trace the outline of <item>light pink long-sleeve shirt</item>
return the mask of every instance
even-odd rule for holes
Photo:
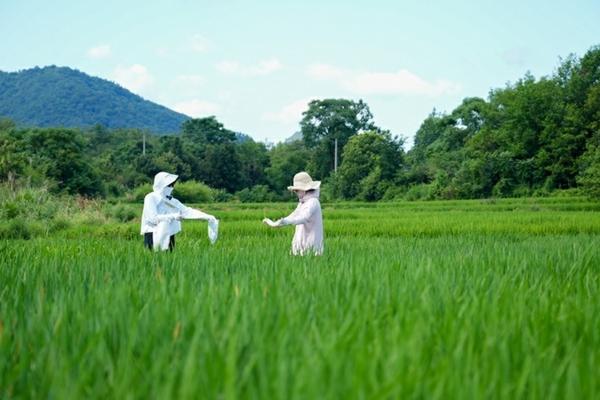
[[[288,216],[281,220],[281,225],[295,225],[295,232],[292,243],[292,254],[297,255],[313,254],[320,255],[324,252],[324,234],[322,213],[319,198],[319,191],[308,192],[300,201],[296,209]]]

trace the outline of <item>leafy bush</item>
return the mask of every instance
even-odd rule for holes
[[[53,220],[52,221],[49,226],[49,232],[55,232],[68,229],[68,228],[72,226],[72,223],[67,219],[63,217],[58,217]]]
[[[117,204],[109,209],[109,215],[113,218],[121,222],[128,222],[133,220],[139,217],[139,212],[136,208],[131,205],[123,204]]]
[[[407,192],[407,188],[403,186],[390,186],[385,192],[382,198],[383,201],[390,201],[404,199],[405,196]]]
[[[517,185],[512,191],[512,197],[528,197],[532,195],[532,191],[531,188],[526,185]]]
[[[206,203],[212,201],[212,189],[208,186],[203,183],[191,180],[191,181],[180,182],[176,184],[174,189],[173,194],[176,198],[184,203]]]
[[[580,186],[582,192],[590,198],[600,199],[600,146],[595,146],[589,148],[584,155],[581,162],[582,166],[582,171],[578,176],[577,181]]]
[[[320,197],[321,201],[327,202],[334,201],[341,198],[341,185],[342,183],[337,174],[333,174],[323,180],[320,189]],[[286,195],[286,198],[281,200],[288,200],[292,197]]]
[[[68,199],[51,195],[46,187],[40,187],[36,188],[30,187],[10,187],[3,184],[0,188],[0,218],[9,220],[21,217],[25,219],[38,219],[45,220],[52,219],[61,208],[63,209],[69,206]]]
[[[0,225],[0,239],[23,239],[27,240],[41,233],[41,228],[30,222],[29,222],[22,218],[18,218],[10,221],[6,224]]]
[[[148,183],[144,184],[143,184],[136,187],[128,193],[127,193],[125,197],[127,201],[134,202],[143,202],[144,198],[148,193],[152,192],[152,185]]]
[[[241,190],[236,193],[236,196],[242,203],[270,202],[275,201],[275,196],[269,189],[266,185],[256,185],[249,189],[247,188]]]
[[[433,199],[433,189],[431,184],[422,184],[411,186],[405,195],[405,199],[410,201],[415,200],[429,200]]]
[[[226,190],[222,189],[212,189],[212,200],[215,202],[226,202],[231,201],[234,199],[234,195],[230,194]]]

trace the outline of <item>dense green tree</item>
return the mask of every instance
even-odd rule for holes
[[[203,145],[210,144],[232,143],[236,140],[236,136],[234,132],[227,129],[213,116],[210,117],[186,120],[182,125],[182,136],[195,144]]]
[[[300,140],[292,143],[281,143],[272,148],[269,153],[270,159],[270,166],[266,168],[265,172],[267,181],[272,190],[281,194],[286,191],[287,186],[291,185],[294,175],[298,172],[305,171],[310,157],[310,152]]]
[[[592,198],[600,199],[600,131],[599,130],[590,142],[587,150],[581,158],[579,162],[581,171],[577,179],[577,180],[583,192],[588,196]]]
[[[322,179],[326,178],[334,168],[334,156],[336,139],[338,148],[338,166],[343,158],[343,149],[350,137],[360,132],[374,129],[373,117],[367,104],[361,100],[357,102],[345,99],[326,99],[310,101],[308,110],[304,112],[300,125],[304,142],[308,148],[313,150],[308,168],[313,175]]]
[[[16,132],[6,131],[0,130],[0,180],[12,180],[24,176],[28,172],[30,172],[26,175],[32,176],[31,168],[26,168],[32,164],[29,161],[30,158],[27,152],[23,151],[24,141],[23,143],[22,135]]]
[[[29,132],[26,138],[26,147],[32,158],[32,162],[49,178],[58,183],[58,187],[70,193],[77,193],[85,195],[94,196],[103,194],[104,188],[97,170],[87,162],[84,156],[85,140],[79,131],[68,129],[36,129]]]
[[[266,174],[266,169],[269,165],[269,156],[266,146],[262,143],[257,143],[250,139],[238,143],[236,149],[240,163],[240,176],[239,187],[244,188],[250,188],[259,185],[263,185],[267,183]]]
[[[201,181],[214,188],[224,189],[230,192],[234,192],[240,189],[240,175],[241,167],[239,158],[236,152],[235,145],[231,143],[223,143],[219,144],[207,145],[204,152],[202,160],[200,161]]]
[[[338,171],[337,182],[339,186],[341,196],[346,199],[356,198],[371,201],[380,199],[389,186],[393,184],[393,180],[402,160],[402,142],[396,138],[392,138],[388,132],[364,132],[350,138],[344,149],[344,160]]]

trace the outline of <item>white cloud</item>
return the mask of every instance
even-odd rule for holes
[[[308,75],[315,78],[320,79],[334,79],[332,80],[342,79],[347,72],[339,68],[330,65],[324,64],[315,64],[308,67]]]
[[[279,70],[283,67],[282,63],[276,58],[272,58],[266,60],[260,61],[258,65],[250,68],[250,73],[256,75],[267,75]]]
[[[99,59],[106,58],[111,55],[111,49],[110,45],[98,45],[100,46],[93,47],[89,49],[88,49],[87,53],[88,57],[95,59]]]
[[[227,75],[250,76],[263,76],[271,74],[283,68],[283,64],[276,58],[269,58],[271,59],[261,60],[255,65],[248,65],[246,66],[242,65],[236,61],[222,61],[215,65],[216,70]]]
[[[223,61],[215,65],[215,68],[220,72],[226,74],[234,74],[241,70],[239,63],[231,61]]]
[[[217,104],[206,101],[195,99],[185,101],[174,104],[171,108],[174,110],[187,115],[195,118],[214,114],[220,110],[220,108]]]
[[[210,47],[211,45],[209,40],[203,36],[198,34],[196,34],[190,39],[190,43],[189,44],[192,51],[200,53],[207,51]]]
[[[459,85],[448,81],[440,80],[433,82],[429,82],[418,76],[406,70],[401,70],[394,73],[384,73],[380,72],[370,73],[362,73],[355,76],[350,80],[344,84],[349,90],[359,94],[414,94],[436,96],[455,93],[460,89]]]
[[[122,86],[136,93],[142,91],[151,86],[154,82],[154,78],[145,66],[139,64],[135,64],[128,67],[117,66],[113,74],[114,80]]]
[[[179,75],[175,78],[175,82],[179,85],[187,87],[195,88],[200,86],[204,84],[205,82],[204,76],[193,74],[191,75]]]
[[[350,92],[361,95],[379,94],[386,95],[411,94],[415,95],[438,96],[457,93],[461,88],[459,84],[446,80],[428,81],[409,71],[404,69],[399,70],[396,72],[367,72],[348,70],[325,64],[310,65],[307,71],[308,75],[316,79],[333,81]]]
[[[315,98],[305,98],[303,99],[297,100],[283,107],[279,111],[273,112],[267,112],[262,115],[262,119],[266,121],[277,122],[286,124],[299,123],[302,118],[302,113],[308,109],[308,103]]]

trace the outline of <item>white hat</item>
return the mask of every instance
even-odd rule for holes
[[[178,179],[178,175],[172,174],[165,172],[160,172],[155,175],[153,187],[154,192],[155,191],[160,191]]]
[[[293,186],[288,186],[288,190],[292,191],[299,190],[305,191],[319,189],[321,182],[319,181],[313,181],[309,174],[305,172],[299,172],[294,176],[293,181]]]

